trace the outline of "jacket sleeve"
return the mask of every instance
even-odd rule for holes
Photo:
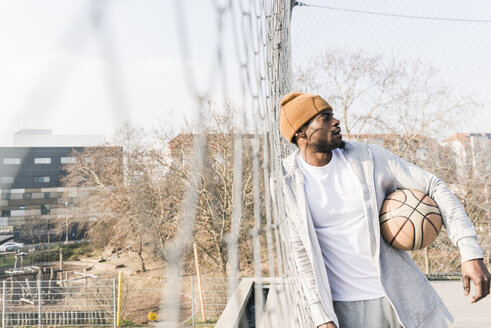
[[[295,211],[291,208],[292,204],[285,200],[285,207],[286,221],[283,226],[288,228],[288,240],[284,240],[285,244],[289,250],[289,252],[293,258],[293,263],[291,263],[294,279],[298,281],[301,291],[305,297],[312,321],[316,327],[322,324],[333,321],[323,306],[319,295],[311,261],[308,256],[305,248],[297,230],[294,226],[292,221],[295,217]]]
[[[375,153],[381,153],[385,162],[389,167],[396,180],[397,188],[410,188],[423,191],[428,195],[435,200],[441,212],[444,224],[447,230],[449,237],[453,243],[459,247],[462,262],[474,259],[483,258],[482,250],[478,244],[476,230],[465,212],[464,208],[455,196],[441,179],[417,166],[404,160],[383,148],[376,146],[373,149]]]

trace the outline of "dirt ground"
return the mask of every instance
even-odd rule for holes
[[[120,271],[123,273],[122,288],[122,292],[121,319],[123,324],[127,323],[129,324],[134,323],[149,326],[151,323],[148,318],[148,313],[151,311],[155,313],[159,313],[161,294],[164,280],[165,268],[162,262],[154,261],[151,259],[145,259],[146,272],[141,272],[140,263],[136,255],[129,253],[123,253],[118,256],[114,256],[109,260],[100,262],[100,256],[86,257],[80,257],[78,261],[70,261],[64,262],[66,270],[83,272],[85,270],[89,274],[97,275],[98,278],[117,278]],[[190,318],[191,314],[191,309],[190,288],[185,279],[183,281],[183,292],[181,296],[181,314],[179,318],[179,322],[183,322]]]

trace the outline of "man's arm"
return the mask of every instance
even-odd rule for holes
[[[470,291],[470,280],[472,280],[476,288],[476,293],[471,299],[471,303],[474,303],[488,295],[490,292],[490,275],[483,261],[483,257],[481,249],[477,241],[477,234],[462,205],[441,179],[417,166],[406,161],[396,156],[389,151],[378,146],[378,148],[383,150],[387,162],[397,181],[398,187],[411,188],[423,191],[434,199],[441,211],[444,224],[447,230],[449,236],[453,243],[459,247],[462,260],[461,266],[464,291],[466,297]]]
[[[296,230],[289,221],[288,224],[289,242],[297,275],[297,278],[308,304],[308,307],[310,311],[310,315],[314,325],[322,327],[320,324],[332,322],[332,319],[324,308],[320,299],[312,267],[304,246]]]
[[[300,285],[301,291],[303,291],[306,301],[307,301],[311,319],[316,327],[321,327],[326,324],[334,324],[332,319],[323,306],[319,296],[315,279],[312,265],[308,257],[305,247],[302,242],[298,232],[291,221],[294,220],[295,212],[292,208],[293,204],[289,203],[289,200],[284,199],[285,213],[286,217],[281,218],[286,221],[285,222],[289,239],[286,245],[289,246],[293,259],[293,264],[296,270],[295,276]],[[276,200],[275,187],[274,181],[271,177],[270,186],[270,191],[273,200]],[[279,187],[278,192],[282,194],[285,198],[285,190],[282,189],[287,187],[283,185]],[[336,327],[335,325],[333,326],[329,326],[329,328]]]

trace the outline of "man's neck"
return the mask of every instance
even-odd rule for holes
[[[318,167],[324,166],[328,164],[331,161],[332,157],[332,151],[326,152],[310,152],[305,150],[307,149],[303,149],[303,152],[301,149],[300,151],[302,158],[310,165]]]

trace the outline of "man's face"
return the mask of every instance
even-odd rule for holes
[[[340,121],[333,117],[332,109],[327,109],[313,117],[304,130],[305,136],[308,142],[308,145],[311,145],[314,151],[319,152],[328,152],[338,148],[344,148],[344,142],[342,139],[341,131],[339,127]]]

